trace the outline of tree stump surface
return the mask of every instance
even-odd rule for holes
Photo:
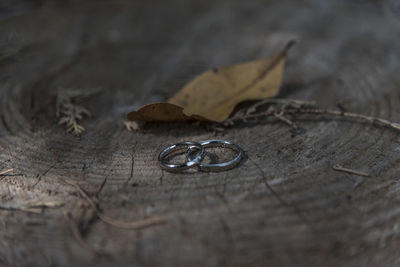
[[[145,125],[145,132],[128,132],[122,122],[126,113],[144,104],[167,99],[192,78],[210,68],[270,56],[277,52],[291,39],[299,41],[289,54],[280,98],[315,100],[322,107],[352,111],[400,123],[400,8],[396,1],[190,1],[10,1],[0,3],[0,118],[0,171],[13,168],[13,172],[0,177],[0,264],[8,266],[202,266],[400,266],[400,137],[395,130],[360,121],[326,116],[296,116],[293,120],[306,131],[294,135],[288,126],[275,120],[261,120],[257,123],[239,123],[221,133],[214,133],[206,128],[192,123],[158,124]],[[243,147],[247,156],[236,169],[218,173],[175,174],[162,171],[157,164],[157,155],[167,145],[186,140],[199,141],[213,138],[231,140]],[[67,133],[64,127],[57,124],[55,94],[61,88],[101,88],[100,92],[81,102],[94,116],[81,121],[86,130],[79,138]],[[134,230],[121,229],[100,221],[86,200],[67,180],[79,184],[93,200],[101,184],[105,183],[96,200],[102,214],[123,221],[136,221],[148,218],[167,218],[165,223]],[[54,203],[56,207],[38,209],[34,212],[12,209],[28,203]],[[332,170],[335,164],[368,173],[368,177]]]

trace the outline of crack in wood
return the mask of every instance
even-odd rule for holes
[[[261,167],[250,157],[248,155],[248,158],[259,171],[263,179],[263,181],[265,185],[276,198],[283,206],[291,208],[303,224],[307,226],[307,227],[312,233],[316,235],[318,233],[317,232],[312,225],[308,220],[302,213],[298,206],[292,203],[290,203],[285,200],[280,196],[278,192],[276,192],[268,182],[265,174]]]
[[[35,188],[46,174],[52,169],[54,168],[56,164],[54,164],[51,166],[42,173],[41,174],[37,176],[37,180],[32,186],[32,188]]]
[[[133,173],[135,161],[134,156],[134,151],[136,150],[137,144],[139,142],[135,141],[135,143],[132,149],[133,150],[130,154],[131,158],[131,163],[130,174],[125,184],[128,185],[132,179],[133,177],[134,171]]]

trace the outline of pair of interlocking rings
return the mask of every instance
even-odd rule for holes
[[[158,160],[161,168],[168,171],[173,172],[177,172],[186,170],[192,168],[196,168],[201,171],[214,172],[219,171],[223,171],[228,170],[233,168],[239,164],[243,156],[243,150],[237,145],[229,141],[223,140],[208,140],[204,141],[198,142],[187,141],[171,145],[165,148],[159,155]],[[209,148],[214,147],[227,148],[233,150],[237,154],[234,159],[225,162],[217,163],[201,163],[205,155],[205,148]],[[173,164],[167,161],[168,156],[176,152],[181,151],[186,149],[186,162],[177,164]]]

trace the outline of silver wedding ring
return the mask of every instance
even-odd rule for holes
[[[243,155],[243,150],[237,145],[229,141],[223,140],[205,140],[207,141],[198,142],[205,148],[218,147],[223,148],[227,148],[232,150],[236,152],[237,154],[235,158],[229,161],[224,162],[220,163],[211,163],[207,164],[203,163],[199,163],[197,166],[199,170],[204,171],[214,172],[217,171],[223,171],[228,170],[233,168],[239,164]],[[191,153],[187,153],[187,159],[190,160],[192,159],[190,157]],[[197,148],[193,147],[194,148],[190,148],[191,150],[196,149],[197,151]]]
[[[173,172],[181,171],[186,170],[190,168],[196,168],[200,171],[215,172],[228,170],[233,168],[239,164],[242,158],[244,153],[242,149],[237,145],[232,142],[224,140],[205,140],[207,141],[195,142],[184,142],[176,144],[169,146],[162,151],[158,157],[159,163],[162,169]],[[204,157],[205,148],[210,148],[213,147],[217,147],[229,149],[233,150],[237,155],[231,160],[225,162],[217,163],[201,163]],[[166,157],[174,152],[187,148],[186,155],[186,162],[179,164],[171,164],[166,161]]]
[[[159,155],[158,160],[161,168],[170,171],[182,171],[190,168],[200,163],[204,156],[205,150],[203,146],[196,142],[187,141],[179,143],[172,145],[171,145],[164,149]],[[196,157],[187,161],[183,163],[175,164],[169,163],[166,159],[169,155],[175,152],[177,152],[184,149],[189,150],[193,148],[195,148],[199,151]]]

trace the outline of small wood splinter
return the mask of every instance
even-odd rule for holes
[[[8,169],[0,172],[0,176],[3,176],[13,171],[12,167],[11,169]]]
[[[345,172],[351,174],[353,174],[361,176],[370,177],[370,175],[366,173],[350,169],[344,167],[337,164],[333,166],[332,165],[332,169],[336,170],[337,171]]]

